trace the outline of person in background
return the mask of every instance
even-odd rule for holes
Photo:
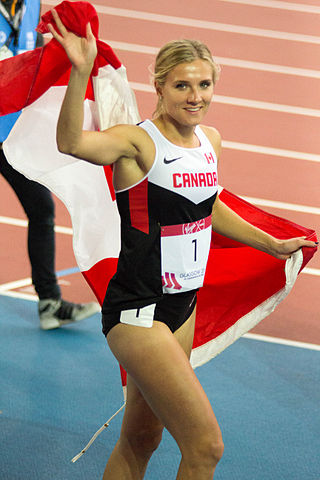
[[[9,165],[2,149],[2,142],[6,139],[19,115],[15,113],[0,117],[0,172],[15,192],[28,218],[28,251],[32,272],[32,281],[39,299],[38,310],[40,321],[40,327],[44,330],[54,329],[70,323],[74,323],[89,317],[100,310],[100,306],[95,302],[83,304],[69,302],[61,298],[61,292],[55,273],[55,264],[54,201],[49,190],[36,182],[29,180]],[[20,0],[0,0],[0,60],[35,48],[43,44],[42,36],[35,33],[35,28],[38,22],[40,13],[40,0],[29,0],[26,4]]]

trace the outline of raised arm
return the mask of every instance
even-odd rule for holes
[[[102,132],[87,131],[83,130],[84,110],[83,103],[88,82],[97,52],[96,41],[88,22],[86,33],[86,38],[79,37],[66,29],[54,8],[52,14],[60,33],[56,31],[52,25],[48,25],[49,29],[53,36],[64,48],[72,65],[69,83],[61,109],[57,127],[57,144],[60,151],[96,164],[110,164],[123,157],[135,158],[137,151],[134,145],[134,139],[130,140],[135,127],[123,125],[112,128]]]

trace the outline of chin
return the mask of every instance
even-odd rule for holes
[[[187,127],[187,125],[191,126],[195,126],[199,124],[203,121],[204,115],[196,115],[198,116],[193,116],[189,118],[183,122]]]
[[[174,122],[175,123],[184,127],[194,127],[200,124],[203,120],[204,116],[203,112],[200,113],[196,115],[189,115],[184,113],[183,115],[172,115],[171,117]]]

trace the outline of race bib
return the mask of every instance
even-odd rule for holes
[[[194,289],[200,288],[203,284],[210,247],[212,227],[211,222],[211,216],[208,217],[195,222],[161,227],[161,256],[162,278],[163,293],[177,293]]]

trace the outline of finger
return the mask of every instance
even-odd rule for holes
[[[63,41],[63,37],[60,35],[58,33],[52,25],[52,24],[49,23],[48,26],[48,28],[53,37],[60,43]]]
[[[57,26],[62,36],[65,36],[67,33],[68,32],[61,20],[56,10],[54,9],[52,9],[51,12]]]
[[[94,45],[96,49],[96,39],[93,33],[91,28],[91,24],[89,22],[86,27],[86,37],[88,44],[93,45]]]
[[[307,240],[303,246],[315,248],[318,247],[319,242],[308,241]]]
[[[303,237],[298,237],[292,240],[297,240],[301,246],[307,246],[314,247],[318,245],[319,243],[320,242],[316,241],[307,240],[307,237],[305,236]]]
[[[302,240],[304,241],[299,242],[299,244],[295,250],[293,251],[297,251],[301,249],[302,248],[317,248],[319,242],[310,241],[306,240]]]
[[[90,22],[88,22],[86,26],[86,35],[88,40],[93,38],[91,37],[94,37],[94,35],[93,35]]]
[[[318,245],[319,243],[320,242],[316,241],[307,240],[307,237],[305,236],[303,237],[299,237],[296,239],[301,241],[299,242],[304,246],[308,246],[313,247]]]

